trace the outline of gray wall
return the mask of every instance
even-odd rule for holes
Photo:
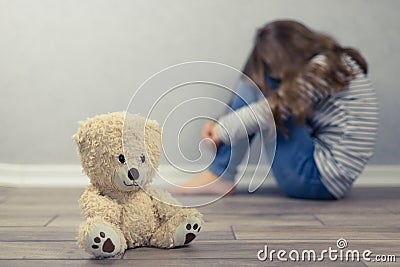
[[[191,60],[207,60],[221,62],[238,68],[242,67],[251,46],[255,29],[266,22],[278,18],[290,18],[299,20],[318,30],[326,31],[336,37],[341,43],[358,47],[370,62],[370,76],[377,89],[380,100],[381,114],[379,139],[373,164],[400,164],[400,151],[397,144],[400,128],[397,117],[399,110],[399,92],[397,79],[399,75],[400,49],[400,0],[324,0],[277,0],[273,1],[257,0],[246,1],[218,0],[176,0],[172,1],[156,0],[136,1],[62,0],[12,1],[0,0],[0,163],[17,163],[74,164],[78,162],[70,136],[77,130],[77,121],[96,114],[126,109],[129,100],[139,85],[151,75],[170,65]],[[193,139],[183,139],[187,153],[197,153],[198,126],[190,128]]]

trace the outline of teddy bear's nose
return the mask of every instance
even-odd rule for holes
[[[130,180],[135,180],[139,178],[139,173],[137,169],[135,168],[131,168],[128,172],[128,176]]]

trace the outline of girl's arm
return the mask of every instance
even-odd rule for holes
[[[219,139],[225,144],[234,145],[240,140],[259,131],[263,131],[268,136],[272,136],[275,132],[275,126],[273,116],[268,104],[266,98],[262,98],[257,102],[253,103],[248,106],[243,107],[235,111],[229,113],[220,118],[216,127]]]

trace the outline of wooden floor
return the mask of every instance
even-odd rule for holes
[[[76,202],[84,189],[21,189],[0,187],[0,266],[95,266],[99,265],[128,266],[307,266],[400,266],[400,188],[356,188],[346,199],[334,202],[324,201],[308,201],[283,198],[274,188],[255,194],[240,194],[225,198],[213,204],[199,208],[204,214],[205,222],[202,233],[190,246],[177,249],[167,250],[152,248],[141,248],[129,250],[120,257],[104,260],[95,260],[76,246],[75,239],[79,223],[83,220]],[[314,250],[318,253],[324,249],[338,249],[336,243],[339,238],[347,239],[348,249],[363,251],[369,249],[376,255],[396,255],[396,263],[330,261],[327,254],[322,262],[309,262],[279,261],[275,254],[273,260],[259,261],[256,253],[268,244],[268,249],[292,251]]]

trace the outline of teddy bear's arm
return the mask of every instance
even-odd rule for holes
[[[120,222],[122,207],[115,201],[106,196],[102,196],[98,190],[90,184],[82,195],[79,201],[79,204],[82,210],[85,217],[91,218],[96,217],[100,217],[107,221],[112,223],[118,225]]]
[[[179,209],[180,203],[174,198],[166,191],[159,189],[152,188],[147,190],[150,195],[152,196],[153,200],[153,205],[155,209],[157,212],[157,216],[162,220],[167,220],[176,214]]]

